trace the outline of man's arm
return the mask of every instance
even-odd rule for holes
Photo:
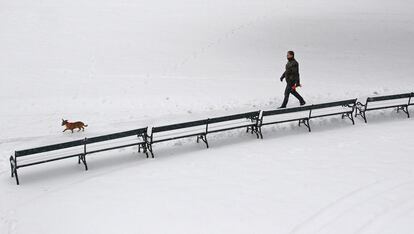
[[[300,80],[299,69],[299,63],[295,62],[297,63],[292,67],[292,71],[296,73],[294,74],[297,74],[297,81],[296,85],[299,86],[301,86]]]
[[[282,82],[285,77],[285,73],[287,72],[284,72],[280,78],[280,79]]]

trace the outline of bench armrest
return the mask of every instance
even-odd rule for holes
[[[366,109],[366,105],[362,104],[361,102],[357,102],[356,105],[356,107],[360,110],[365,110]]]

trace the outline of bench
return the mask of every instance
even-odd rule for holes
[[[260,118],[258,122],[258,131],[262,139],[263,137],[261,127],[263,126],[290,122],[294,122],[298,121],[298,125],[304,124],[307,128],[310,133],[311,131],[310,120],[312,119],[325,117],[337,115],[341,115],[342,119],[347,117],[355,124],[353,117],[353,113],[355,109],[357,99],[351,99],[347,100],[325,103],[305,106],[290,108],[285,108],[273,110],[266,111],[262,111]]]
[[[356,112],[354,117],[361,116],[367,124],[366,112],[371,111],[384,109],[395,108],[398,113],[401,109],[405,114],[406,112],[408,119],[410,116],[408,108],[410,105],[414,105],[411,101],[414,96],[414,93],[405,93],[401,94],[372,97],[368,97],[365,104],[358,102]]]
[[[138,146],[138,152],[142,148],[148,157],[146,140],[147,136],[147,128],[142,128],[140,129],[134,130],[90,138],[45,146],[23,150],[15,151],[14,156],[10,156],[11,177],[16,177],[16,182],[19,186],[19,181],[17,169],[50,162],[77,157],[78,159],[78,164],[83,163],[87,171],[88,167],[86,160],[86,155],[110,150],[133,146]],[[126,142],[118,139],[124,139],[128,137],[133,138]],[[102,145],[103,141],[107,145]]]
[[[152,128],[150,136],[148,138],[148,150],[154,159],[153,144],[185,138],[196,137],[196,142],[199,143],[201,139],[206,145],[207,148],[209,148],[207,137],[208,134],[210,134],[242,128],[246,128],[246,132],[256,133],[257,137],[259,137],[257,126],[259,111],[258,111],[219,117],[189,122],[168,125]]]
[[[350,120],[351,120],[352,124],[355,125],[355,120],[354,122],[353,114],[355,110],[357,99],[349,99],[347,100],[340,101],[318,104],[312,105],[310,110],[309,119],[319,118],[337,115],[341,115],[342,120],[346,117]]]
[[[245,113],[226,116],[212,118],[208,119],[207,133],[209,134],[238,129],[242,128],[246,128],[246,132],[256,133],[257,138],[259,138],[260,132],[259,134],[258,124],[260,111],[253,111]]]
[[[310,104],[309,106],[305,106],[290,108],[284,108],[273,110],[266,111],[262,111],[261,117],[259,123],[259,132],[262,139],[263,139],[263,136],[261,132],[261,127],[263,126],[290,122],[294,122],[298,121],[300,127],[302,123],[308,128],[309,132],[310,131],[309,118],[309,112],[311,108]]]
[[[181,123],[168,125],[157,127],[152,127],[150,136],[149,136],[147,141],[148,149],[154,159],[153,149],[152,145],[157,143],[175,140],[185,138],[193,137],[197,137],[197,144],[200,139],[204,141],[208,149],[208,144],[206,136],[207,132],[207,119],[204,120],[201,120]]]

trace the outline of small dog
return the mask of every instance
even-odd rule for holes
[[[79,129],[78,132],[82,130],[83,132],[85,127],[88,127],[88,125],[86,125],[82,122],[78,121],[79,122],[74,122],[72,123],[67,120],[62,119],[62,126],[63,126],[67,127],[62,131],[65,132],[67,130],[71,130],[72,134],[74,131],[72,130],[77,129]]]

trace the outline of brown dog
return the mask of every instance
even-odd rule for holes
[[[67,127],[62,131],[65,132],[67,130],[71,130],[72,134],[74,129],[79,129],[78,132],[82,130],[83,131],[85,130],[83,129],[89,125],[85,125],[83,122],[77,121],[79,122],[74,122],[72,123],[67,120],[62,119],[62,126],[63,126]]]

